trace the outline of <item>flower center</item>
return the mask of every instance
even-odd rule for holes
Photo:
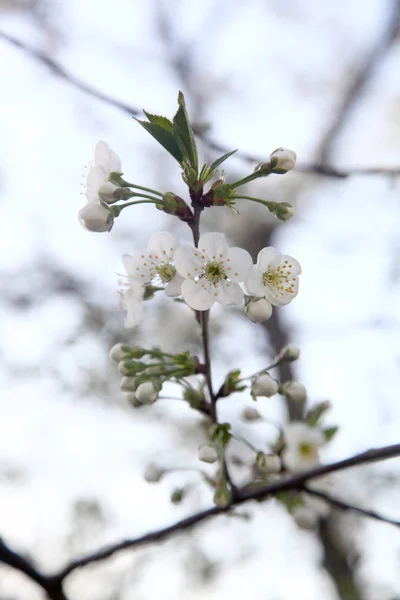
[[[208,281],[215,285],[222,279],[227,279],[227,277],[222,262],[214,261],[210,261],[205,264],[204,269],[204,275]]]
[[[292,277],[292,266],[287,259],[282,264],[276,267],[269,265],[267,271],[264,272],[262,278],[264,285],[273,289],[275,297],[283,296],[285,293],[289,293],[293,294],[295,290],[294,287],[297,277]]]
[[[298,449],[300,454],[305,458],[310,458],[316,455],[317,451],[314,445],[308,442],[304,442],[300,444],[299,443]]]
[[[155,269],[164,284],[170,282],[176,274],[176,268],[170,263],[165,263],[158,265]]]

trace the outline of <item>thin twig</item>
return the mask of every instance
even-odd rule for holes
[[[28,45],[11,35],[0,30],[0,39],[10,44],[29,55],[48,69],[55,75],[61,78],[69,84],[92,97],[105,103],[131,116],[140,116],[143,112],[138,108],[128,104],[100,91],[74,75],[70,71],[42,52]],[[381,166],[373,167],[358,167],[347,169],[335,168],[321,162],[314,164],[296,164],[296,171],[306,173],[340,179],[344,179],[354,175],[369,175],[400,176],[400,166],[392,167]],[[207,136],[204,126],[199,124],[194,129],[198,138],[211,149],[224,154],[231,149]],[[248,153],[239,151],[236,156],[244,161],[257,164],[266,160],[265,156],[261,157]]]
[[[400,521],[384,516],[380,514],[375,511],[362,508],[344,501],[331,495],[309,487],[310,486],[303,485],[302,490],[313,496],[320,498],[324,500],[331,505],[342,510],[356,512],[362,515],[399,527],[400,527]]]

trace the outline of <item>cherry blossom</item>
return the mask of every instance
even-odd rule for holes
[[[287,304],[298,294],[298,276],[301,272],[301,267],[297,260],[290,256],[282,255],[273,247],[266,247],[259,252],[257,259],[257,264],[253,266],[253,270],[247,281],[247,288],[249,293],[257,297],[263,297],[273,305],[278,306],[282,306]]]
[[[123,261],[130,280],[135,281],[140,284],[143,288],[147,285],[165,285],[165,294],[170,297],[180,296],[181,292],[181,285],[184,279],[177,272],[173,259],[174,253],[179,244],[176,239],[170,232],[159,232],[151,236],[148,243],[147,250],[139,251],[132,256],[128,255],[123,255]]]
[[[182,245],[176,250],[174,258],[177,271],[185,279],[182,284],[182,294],[186,303],[194,309],[201,311],[208,310],[216,302],[226,305],[237,305],[243,302],[244,294],[239,282],[245,282],[251,271],[252,261],[248,252],[243,249],[236,247],[229,248],[224,236],[219,233],[206,233],[200,237],[198,248],[187,245]]]
[[[101,141],[97,143],[95,150],[95,165],[90,168],[87,178],[86,187],[86,194],[87,204],[78,212],[78,217],[82,226],[89,231],[100,232],[110,231],[114,221],[113,217],[105,205],[113,203],[117,200],[114,196],[114,191],[119,187],[109,182],[109,176],[112,171],[120,172],[121,168],[121,160],[109,147],[105,142]]]
[[[303,422],[292,422],[287,425],[284,431],[284,438],[285,448],[282,455],[283,463],[288,470],[294,472],[300,472],[314,467],[320,464],[319,447],[326,441],[321,431],[308,425]]]

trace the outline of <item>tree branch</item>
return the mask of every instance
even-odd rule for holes
[[[201,522],[206,520],[213,516],[229,511],[234,507],[250,500],[263,500],[268,497],[282,491],[302,489],[305,483],[323,475],[360,465],[400,456],[400,444],[376,449],[372,449],[344,460],[334,463],[320,466],[312,470],[295,475],[267,485],[260,488],[242,488],[238,493],[229,507],[222,509],[214,507],[191,516],[163,529],[129,540],[125,540],[109,546],[99,551],[77,560],[72,561],[55,576],[61,581],[73,571],[94,562],[97,562],[109,557],[123,549],[142,546],[151,542],[162,540],[175,533],[186,530]]]
[[[195,525],[208,519],[213,516],[230,511],[234,507],[251,500],[261,501],[279,492],[291,490],[302,490],[314,495],[323,497],[339,508],[346,510],[354,510],[366,516],[392,522],[376,513],[355,507],[334,498],[328,497],[316,490],[307,488],[306,483],[323,475],[360,465],[400,456],[400,444],[374,449],[372,449],[349,458],[327,465],[322,465],[314,469],[256,488],[249,486],[238,491],[230,505],[224,509],[214,507],[198,513],[157,531],[151,532],[136,538],[124,540],[76,560],[72,561],[56,574],[47,576],[38,571],[29,561],[6,546],[4,542],[0,540],[0,561],[23,573],[45,590],[51,600],[67,600],[62,588],[63,580],[75,570],[110,557],[122,550],[129,548],[136,548],[157,541],[165,539],[174,534],[189,529]],[[392,521],[395,526],[400,524],[396,521]]]
[[[313,496],[323,499],[331,505],[342,510],[356,512],[362,515],[399,527],[400,527],[400,521],[386,517],[374,511],[362,508],[344,501],[331,495],[312,488],[306,485],[302,486],[302,490]]]
[[[0,30],[0,39],[10,44],[29,55],[33,59],[38,61],[55,75],[61,78],[69,84],[92,97],[105,103],[131,116],[140,116],[143,112],[138,108],[118,100],[88,84],[74,75],[56,61],[40,51],[28,45],[9,34]],[[354,175],[369,175],[400,176],[400,166],[394,167],[381,166],[373,167],[360,167],[348,169],[336,169],[321,161],[314,164],[298,164],[295,169],[299,172],[340,179],[344,179]],[[229,148],[207,136],[202,125],[193,126],[196,135],[210,149],[220,153],[228,153]],[[266,160],[267,158],[239,151],[236,156],[247,162],[251,162],[257,164]]]

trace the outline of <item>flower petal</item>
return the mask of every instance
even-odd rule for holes
[[[258,254],[257,261],[257,265],[263,272],[267,271],[269,266],[274,267],[278,266],[281,263],[282,257],[278,250],[271,246],[262,249]]]
[[[202,274],[204,261],[201,253],[198,249],[188,245],[181,245],[176,250],[174,254],[174,260],[177,271],[183,278],[194,278]]]
[[[296,276],[301,274],[302,270],[301,266],[298,261],[294,258],[290,256],[286,255],[282,255],[281,260],[282,262],[287,261],[288,261],[292,276]]]
[[[129,277],[144,284],[150,283],[155,276],[156,272],[155,273],[154,265],[149,257],[147,252],[143,251],[139,251],[133,256],[127,255],[123,255],[123,262]]]
[[[121,160],[117,154],[111,150],[107,143],[103,141],[99,141],[96,146],[95,151],[95,165],[103,168],[106,173],[106,177],[108,180],[108,176],[111,171],[121,172]]]
[[[263,283],[263,273],[261,269],[255,264],[251,273],[246,282],[246,287],[249,293],[250,294],[256,297],[265,297],[266,288]]]
[[[293,288],[293,292],[289,292],[285,290],[278,291],[274,288],[267,286],[264,287],[264,296],[269,302],[275,306],[283,306],[288,304],[295,298],[298,293],[299,285],[299,281],[297,277],[296,280],[292,282]]]
[[[253,264],[250,254],[244,249],[237,247],[228,248],[228,253],[227,258],[224,262],[225,271],[228,277],[232,281],[243,282],[247,280],[252,270]]]
[[[182,283],[185,279],[180,275],[178,274],[177,273],[167,285],[164,291],[167,296],[170,297],[175,297],[181,295],[181,291]]]
[[[234,282],[230,282],[225,280],[221,280],[216,286],[217,290],[216,300],[223,305],[238,305],[243,302],[244,294],[242,289],[238,283]]]
[[[196,282],[191,279],[187,279],[183,281],[181,290],[184,299],[187,304],[194,309],[199,311],[208,310],[214,303],[216,299],[213,294],[214,290],[214,286],[205,284],[201,281]]]
[[[141,297],[138,297],[138,288],[131,286],[125,293],[125,298],[127,313],[124,324],[125,328],[130,328],[136,326],[140,322],[143,310],[143,288],[140,286],[142,293]]]
[[[223,234],[215,232],[209,232],[201,236],[199,240],[199,248],[206,256],[209,260],[216,259],[220,260],[226,258],[228,254],[228,245],[225,238]]]
[[[99,166],[95,166],[90,169],[88,173],[86,185],[86,190],[85,194],[88,202],[100,202],[98,192],[99,187],[107,181],[107,176],[103,168]]]
[[[169,232],[160,232],[152,235],[149,240],[147,247],[148,252],[155,255],[154,257],[158,263],[165,262],[169,262],[172,260],[173,254],[178,245],[176,238]]]

